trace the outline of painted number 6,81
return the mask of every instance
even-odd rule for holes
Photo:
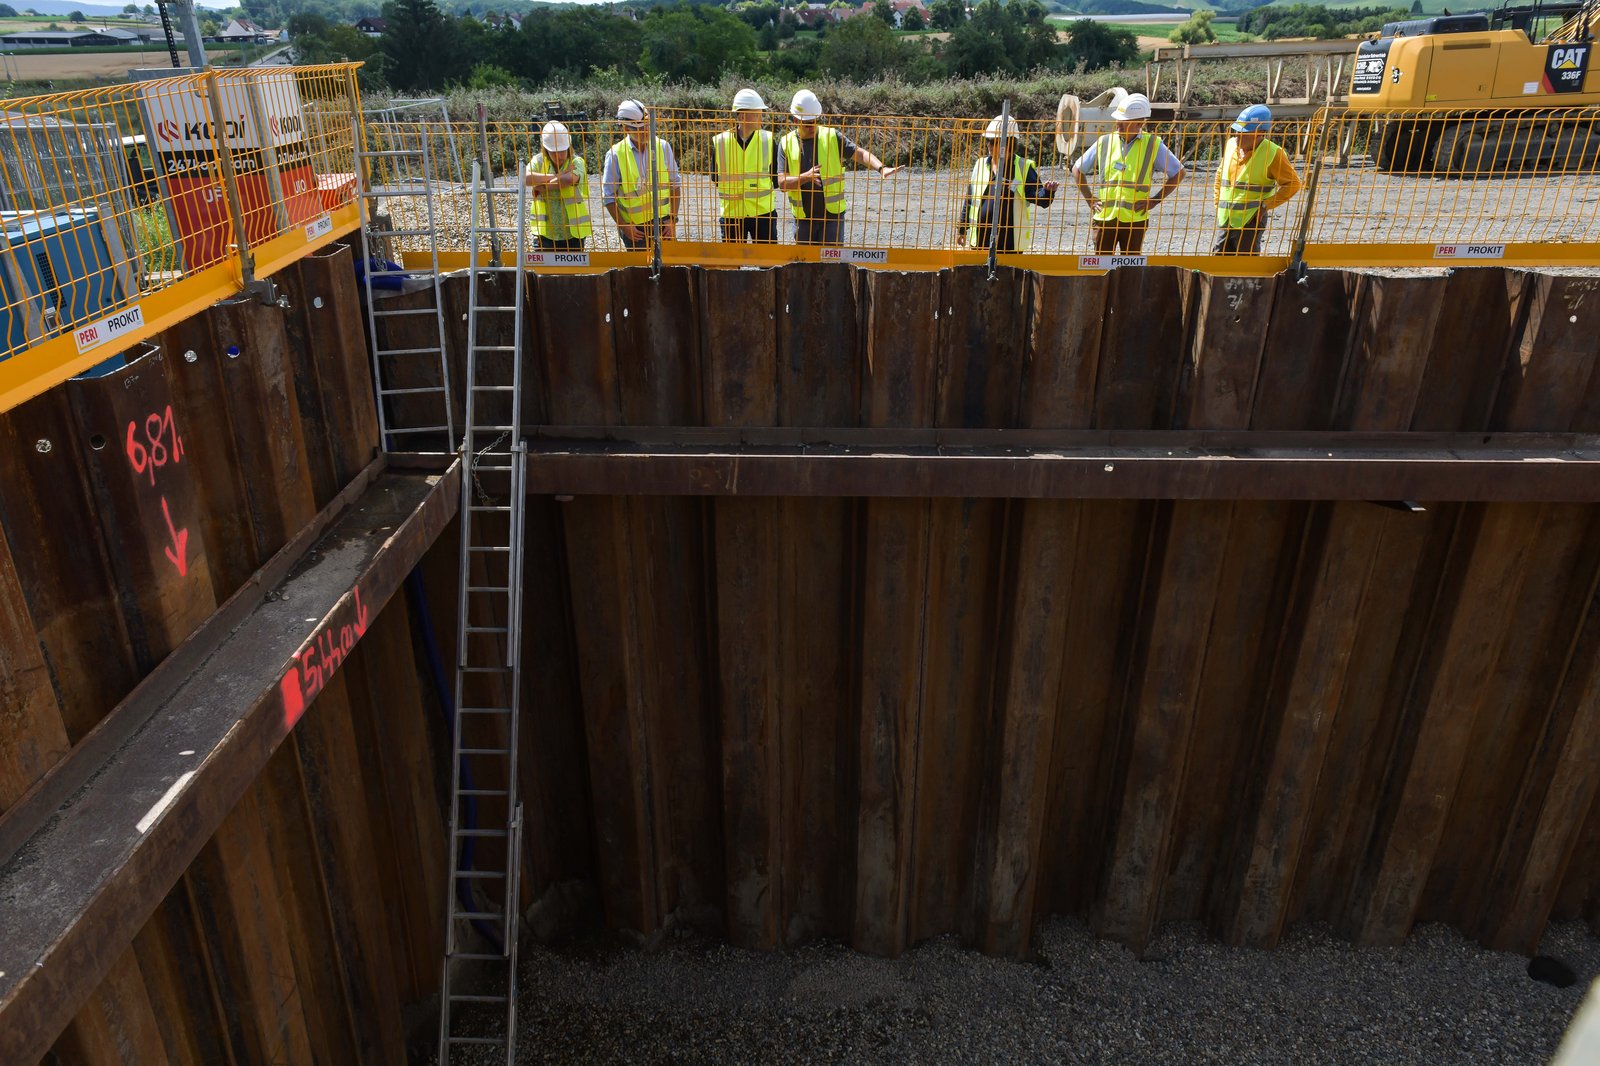
[[[125,451],[135,474],[146,474],[154,486],[156,468],[183,461],[184,447],[175,425],[172,406],[168,405],[163,413],[154,413],[141,420],[131,420],[127,425],[125,439]]]

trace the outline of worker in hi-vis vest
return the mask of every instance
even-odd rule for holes
[[[1041,182],[1035,162],[1018,151],[1018,128],[1014,119],[996,117],[988,125],[984,134],[986,153],[977,159],[971,172],[968,193],[959,217],[966,246],[975,249],[987,249],[997,226],[996,250],[1000,252],[1027,252],[1032,248],[1034,205],[1049,208],[1059,187],[1059,182]]]
[[[1142,131],[1151,113],[1149,101],[1143,94],[1130,94],[1112,111],[1116,131],[1099,136],[1072,167],[1078,190],[1092,210],[1091,232],[1096,254],[1109,254],[1119,250],[1130,255],[1140,254],[1148,225],[1148,211],[1176,191],[1186,173],[1183,164],[1156,135]],[[1160,193],[1154,192],[1154,178],[1159,172],[1164,179]],[[1087,178],[1094,173],[1099,183],[1092,189]]]
[[[1228,138],[1216,179],[1217,219],[1220,231],[1213,253],[1220,255],[1259,255],[1269,211],[1287,202],[1302,189],[1302,182],[1283,149],[1267,138],[1272,120],[1270,109],[1264,105],[1253,105],[1243,109],[1231,127],[1234,136]]]
[[[601,189],[603,205],[616,224],[624,245],[631,250],[646,246],[655,218],[661,218],[661,240],[675,240],[675,225],[681,194],[681,176],[671,148],[664,139],[657,137],[653,145],[649,144],[648,111],[638,100],[625,100],[618,106],[617,117],[626,136],[611,146],[604,160]],[[652,171],[654,175],[654,203],[652,199]]]
[[[772,132],[762,128],[768,107],[755,89],[746,88],[736,92],[732,106],[735,127],[713,137],[713,162],[718,195],[721,238],[727,242],[775,243],[777,239],[777,191],[778,171],[776,145]]]
[[[788,195],[796,222],[796,243],[838,246],[842,240],[843,221],[848,205],[844,190],[844,172],[846,160],[875,169],[881,177],[889,177],[903,168],[888,166],[836,128],[818,125],[823,111],[814,92],[802,88],[793,97],[789,113],[797,125],[781,141],[783,164],[778,186]]]
[[[558,120],[545,123],[540,136],[541,152],[535,155],[526,168],[524,180],[530,191],[530,225],[540,248],[546,250],[581,251],[592,231],[587,195],[587,172],[581,155],[572,151],[570,131]]]

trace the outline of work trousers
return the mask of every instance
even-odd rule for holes
[[[554,239],[536,235],[538,249],[546,251],[583,251],[585,246],[585,238]]]
[[[740,243],[748,240],[757,243],[777,243],[777,212],[773,211],[762,215],[737,218],[724,218],[720,220],[722,241],[732,243]]]
[[[1091,226],[1091,232],[1096,254],[1112,254],[1120,250],[1123,254],[1136,255],[1140,253],[1147,229],[1147,222],[1094,221]]]
[[[1240,227],[1222,227],[1213,251],[1216,255],[1259,255],[1266,224],[1264,213],[1257,211]]]
[[[841,245],[844,214],[828,214],[820,218],[796,220],[796,244],[821,245],[835,247]]]

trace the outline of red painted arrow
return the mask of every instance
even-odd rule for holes
[[[161,504],[166,523],[173,541],[172,545],[164,548],[165,555],[175,566],[181,576],[186,576],[187,569],[186,548],[188,533],[186,528],[181,530],[175,528],[166,498],[162,496]]]

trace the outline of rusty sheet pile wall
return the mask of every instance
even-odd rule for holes
[[[0,416],[0,677],[0,814],[80,742],[137,683],[372,461],[378,444],[370,377],[349,250],[339,245],[286,268],[280,276],[289,310],[245,300],[221,304],[167,332],[147,356],[106,377],[74,380]],[[413,642],[413,615],[402,596],[367,619],[363,639],[323,684],[315,702],[132,943],[99,946],[116,961],[54,1046],[62,1062],[404,1062],[403,1004],[425,998],[436,986],[442,939],[444,837],[435,777],[444,763],[432,725],[439,718]],[[12,1012],[6,1026],[26,1047],[28,1020]]]
[[[994,953],[1024,954],[1038,914],[1087,915],[1101,934],[1141,948],[1161,921],[1201,919],[1232,944],[1273,945],[1291,920],[1321,919],[1363,943],[1395,943],[1419,920],[1448,920],[1494,946],[1530,949],[1551,914],[1600,917],[1600,817],[1594,809],[1600,750],[1600,510],[1579,504],[1326,503],[578,496],[530,500],[526,757],[531,891],[592,877],[610,924],[649,933],[679,920],[706,921],[743,945],[776,946],[825,934],[883,954],[950,930]],[[1413,278],[1314,272],[1306,279],[1213,279],[1162,267],[1075,278],[968,269],[911,275],[807,264],[762,271],[663,270],[534,279],[526,410],[556,438],[564,427],[729,426],[1432,431],[1600,429],[1596,281],[1491,269]]]

